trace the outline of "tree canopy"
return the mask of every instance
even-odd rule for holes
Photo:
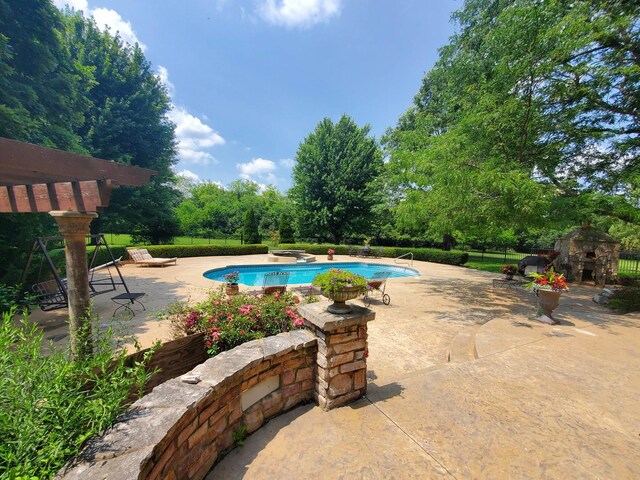
[[[524,229],[557,223],[574,223],[603,213],[632,220],[638,218],[638,181],[640,70],[639,64],[640,42],[639,7],[633,2],[589,0],[570,2],[562,0],[467,0],[454,17],[460,29],[440,51],[440,59],[426,75],[412,106],[384,139],[390,159],[389,171],[402,194],[397,206],[397,219],[406,229],[441,234],[456,232],[489,236],[508,229]],[[630,208],[620,208],[616,200],[597,202],[598,210],[592,210],[594,196],[621,197]]]
[[[372,217],[372,208],[380,200],[373,186],[383,167],[382,155],[376,140],[368,136],[369,128],[368,124],[361,128],[347,115],[343,115],[335,125],[329,118],[323,119],[312,133],[300,144],[296,156],[296,163],[293,169],[293,186],[289,193],[296,207],[300,233],[302,237],[322,239],[328,238],[338,244],[347,234],[366,232],[370,229],[369,221]]]
[[[101,213],[99,220],[113,228],[131,232],[146,240],[163,242],[176,233],[177,225],[173,211],[179,198],[178,192],[172,188],[173,179],[172,166],[176,160],[174,128],[166,115],[171,107],[165,88],[156,76],[139,48],[125,44],[118,37],[99,30],[94,21],[68,10],[63,14],[48,1],[36,0],[0,0],[0,136],[94,156],[127,164],[155,169],[158,173],[148,185],[139,188],[121,187],[112,192],[109,210]],[[8,272],[18,271],[25,258],[18,252],[25,252],[34,236],[55,232],[54,221],[46,215],[1,215],[0,223],[0,239],[4,245],[0,257]]]

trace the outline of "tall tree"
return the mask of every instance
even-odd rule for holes
[[[84,152],[75,129],[84,121],[84,110],[88,104],[84,94],[90,79],[90,72],[74,62],[63,37],[64,25],[60,12],[48,0],[0,0],[0,136],[66,150]]]
[[[640,75],[637,68],[640,48],[638,5],[632,2],[589,0],[570,2],[562,0],[468,0],[454,18],[461,28],[441,50],[439,61],[425,77],[412,107],[385,138],[391,160],[389,169],[404,196],[397,209],[399,221],[406,227],[441,234],[463,231],[483,236],[494,236],[508,228],[525,228],[558,220],[575,221],[576,208],[553,208],[563,197],[573,204],[590,191],[606,194],[623,193],[631,200],[633,189],[637,190]]]
[[[86,153],[75,130],[84,120],[84,112],[87,105],[85,94],[91,82],[91,72],[73,62],[63,35],[64,23],[60,13],[48,0],[0,0],[0,136],[13,139],[81,153]],[[53,219],[45,214],[1,214],[0,219],[0,283],[18,281],[29,247],[36,236],[55,234],[57,230]]]
[[[279,226],[278,230],[279,232],[279,241],[282,243],[292,243],[295,241],[294,234],[294,230],[291,223],[291,219],[290,215],[282,214],[280,218]]]
[[[168,241],[176,232],[178,228],[174,212],[180,197],[179,192],[173,187],[174,177],[171,167],[176,161],[174,126],[166,117],[171,105],[164,85],[152,71],[151,66],[138,46],[130,46],[122,42],[118,35],[100,31],[93,20],[72,12],[67,12],[66,40],[75,61],[93,72],[94,84],[87,96],[90,104],[84,123],[77,130],[87,151],[94,156],[141,167],[155,169],[157,173],[148,184],[142,187],[121,187],[113,191],[109,209],[99,217],[99,221],[111,228],[125,228],[141,238],[155,243]]]
[[[258,227],[258,223],[256,219],[254,210],[250,207],[247,211],[245,216],[244,223],[243,231],[244,243],[249,244],[257,244],[261,241],[259,232]]]
[[[370,128],[367,124],[361,128],[347,115],[343,115],[335,125],[329,118],[323,119],[316,128],[299,146],[293,171],[294,184],[290,192],[298,213],[299,229],[303,237],[323,239],[329,239],[337,244],[348,234],[368,232],[373,206],[379,201],[374,181],[380,175],[383,165],[382,155],[376,140],[368,136]]]

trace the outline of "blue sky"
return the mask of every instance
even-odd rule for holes
[[[328,117],[335,121],[345,112],[360,125],[370,124],[372,134],[378,139],[410,105],[424,75],[437,59],[437,51],[454,31],[449,19],[452,12],[461,7],[461,2],[452,0],[139,0],[53,0],[57,6],[69,5],[95,17],[99,27],[109,26],[112,32],[119,31],[124,41],[139,43],[158,74],[168,86],[174,107],[170,116],[177,126],[180,158],[175,170],[189,178],[227,183],[239,178],[250,179],[262,185],[272,184],[283,192],[291,186],[291,168],[299,145],[323,118]]]

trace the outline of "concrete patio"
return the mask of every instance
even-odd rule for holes
[[[450,266],[415,261],[420,277],[388,280],[391,305],[371,304],[378,317],[369,324],[368,393],[364,399],[327,413],[310,404],[271,420],[219,463],[207,478],[378,478],[637,478],[640,466],[640,314],[617,315],[591,301],[596,287],[574,287],[563,297],[556,316],[562,323],[553,327],[535,322],[535,299],[528,291],[493,289],[491,281],[496,275]],[[146,313],[135,306],[136,316],[120,318],[145,347],[156,338],[167,340],[170,335],[166,322],[155,319],[154,313],[174,300],[198,300],[213,283],[203,278],[201,272],[218,266],[266,262],[266,254],[242,257],[179,258],[177,266],[147,269],[127,264],[122,270],[132,292],[145,292]],[[46,328],[47,337],[65,342],[64,311],[35,314],[31,316]],[[116,307],[108,294],[95,297],[95,310],[105,322]],[[378,259],[375,263],[394,263],[388,259]],[[355,260],[349,257],[335,257],[339,261]]]

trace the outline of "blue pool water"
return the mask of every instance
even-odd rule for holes
[[[384,271],[392,272],[390,277],[397,277],[418,276],[420,272],[411,268],[381,264],[357,262],[334,262],[336,263],[268,265],[256,265],[230,266],[209,270],[202,275],[209,279],[224,282],[223,275],[233,271],[240,271],[239,283],[250,286],[262,286],[264,274],[268,272],[279,271],[289,272],[289,284],[310,284],[315,276],[332,268],[347,270],[370,278],[375,272]]]

